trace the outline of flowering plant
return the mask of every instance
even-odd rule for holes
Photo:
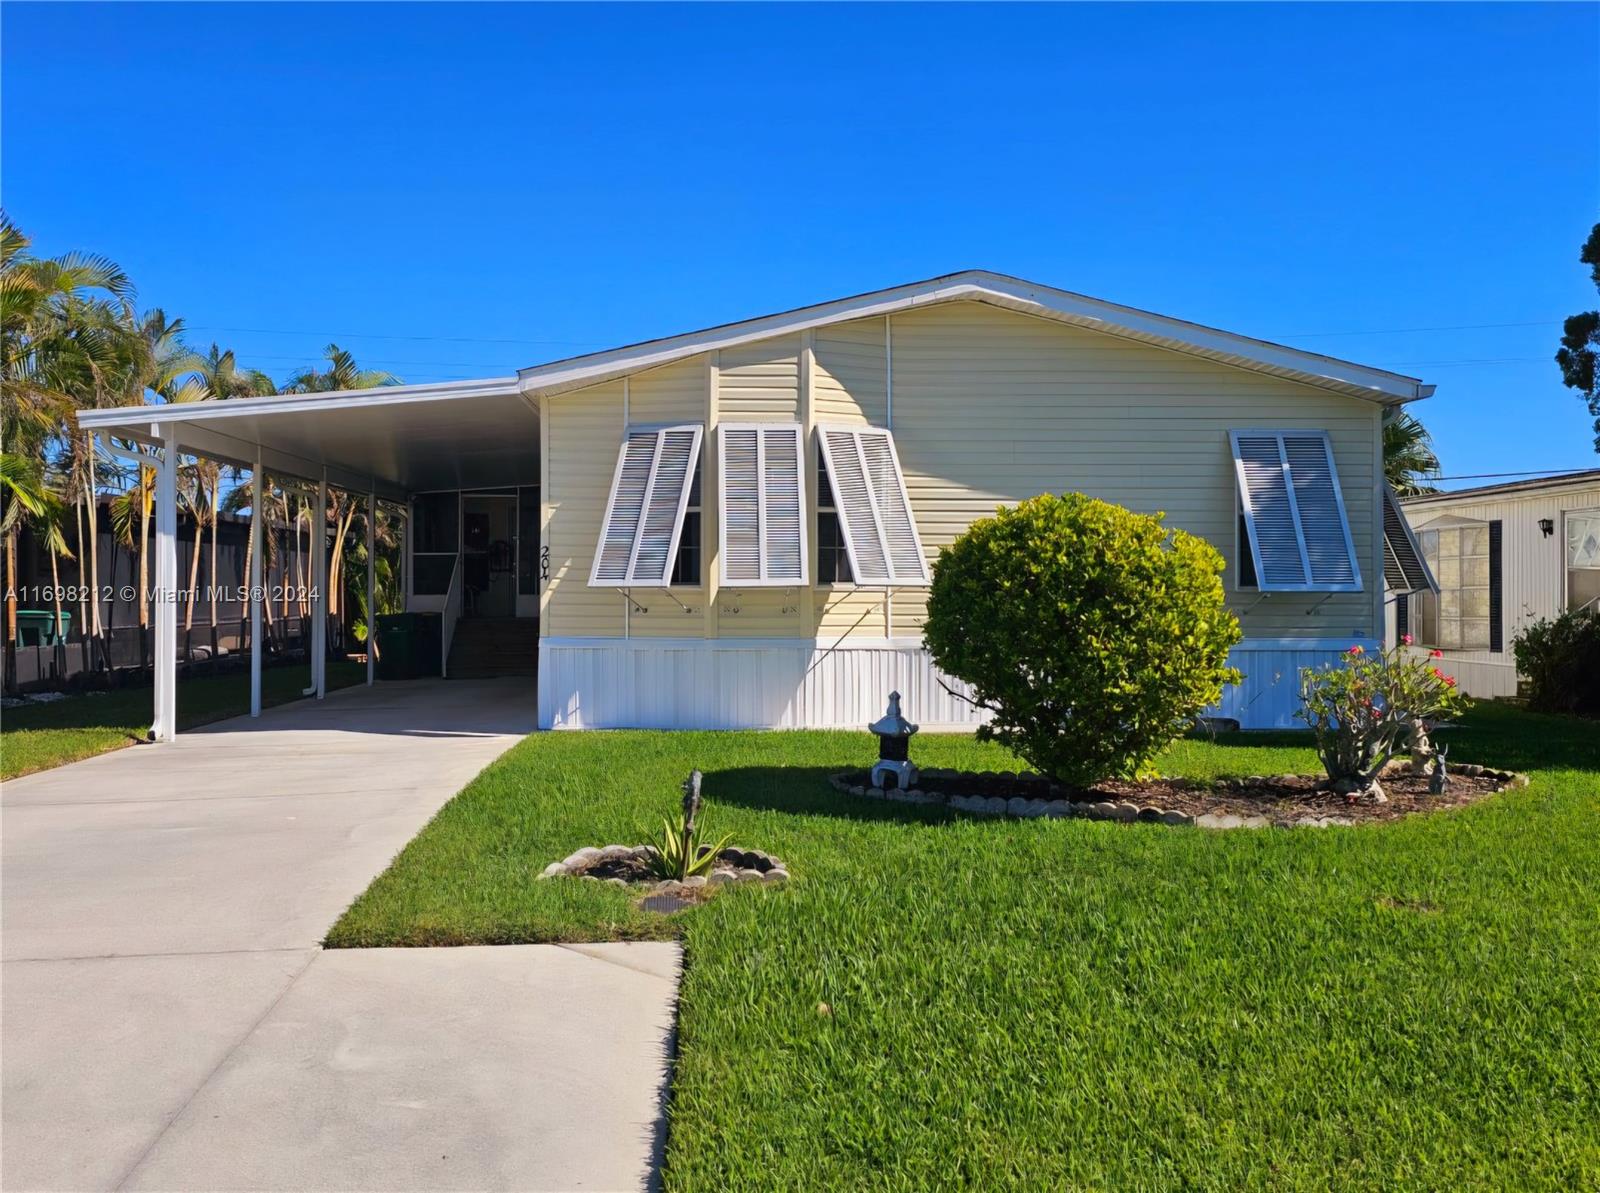
[[[1345,651],[1339,664],[1303,669],[1301,688],[1302,706],[1296,715],[1314,731],[1318,754],[1336,790],[1383,797],[1376,777],[1401,748],[1406,735],[1425,730],[1427,723],[1463,711],[1468,703],[1453,679],[1431,663],[1410,657],[1405,651],[1406,639],[1399,647],[1369,654],[1358,644]]]

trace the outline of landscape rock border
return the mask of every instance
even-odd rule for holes
[[[760,883],[766,885],[781,885],[789,879],[790,871],[780,859],[758,850],[749,850],[731,846],[723,849],[717,855],[718,864],[709,875],[697,875],[684,880],[662,880],[651,882],[629,882],[620,877],[602,878],[587,871],[599,863],[610,861],[645,861],[652,851],[650,846],[629,846],[617,844],[600,847],[585,847],[545,867],[538,878],[574,877],[588,881],[601,882],[650,895],[657,894],[685,895],[692,892],[709,893],[722,886],[738,883]]]
[[[1288,818],[1223,811],[1198,814],[1111,798],[1087,799],[1035,773],[981,772],[929,769],[921,772],[923,779],[936,781],[942,791],[916,787],[905,790],[868,786],[862,782],[866,772],[854,771],[832,775],[829,781],[834,790],[854,797],[912,804],[941,805],[973,815],[1019,819],[1054,819],[1077,818],[1128,823],[1137,822],[1216,829],[1283,827],[1349,827],[1359,822],[1355,817],[1311,814]],[[1496,792],[1528,785],[1526,774],[1465,763],[1451,768],[1453,775],[1493,780]],[[1302,779],[1315,776],[1257,776],[1190,783],[1194,791],[1245,792],[1284,777]],[[1003,796],[960,792],[964,784],[979,790],[999,785],[1028,790],[1034,794]],[[1404,761],[1391,764],[1391,769],[1406,766]]]

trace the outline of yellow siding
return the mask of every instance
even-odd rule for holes
[[[1168,523],[1209,539],[1229,560],[1230,601],[1250,636],[1293,636],[1377,632],[1373,624],[1373,492],[1377,423],[1372,403],[972,302],[932,307],[895,316],[893,326],[893,428],[922,540],[931,559],[973,520],[1009,503],[1046,491],[1079,491],[1144,512],[1165,511]],[[1324,428],[1330,435],[1366,591],[1352,595],[1232,593],[1236,507],[1229,429],[1248,428]],[[921,599],[902,592],[894,597],[896,633],[920,616]]]
[[[886,398],[885,327],[883,318],[874,318],[818,329],[815,335],[815,367],[813,400],[816,423],[883,426],[886,418]]]
[[[678,423],[704,423],[707,400],[704,356],[630,376],[628,380],[628,421],[633,426]]]
[[[751,421],[799,421],[799,336],[786,336],[720,352],[719,369],[718,418],[724,422]]]
[[[544,618],[550,636],[621,636],[624,631],[624,601],[615,590],[587,587],[623,431],[622,383],[618,381],[577,393],[545,400],[548,426],[548,473],[544,482],[544,499],[550,508],[546,541],[550,570]]]
[[[1303,637],[1374,633],[1374,488],[1378,430],[1377,407],[1364,401],[976,303],[926,307],[893,317],[893,427],[919,531],[931,559],[975,518],[1042,491],[1080,491],[1145,512],[1165,511],[1169,524],[1209,538],[1228,558],[1230,601],[1251,637]],[[1330,434],[1366,592],[1352,594],[1259,594],[1234,591],[1236,494],[1227,431],[1245,427],[1325,429]],[[623,634],[620,596],[584,587],[621,435],[620,382],[552,399],[548,494],[552,505],[551,634]],[[715,591],[674,591],[696,611],[711,603],[710,616],[689,617],[661,593],[635,594],[650,614],[633,616],[628,632],[694,636],[684,625],[698,621],[714,636],[747,637],[915,636],[924,617],[925,593],[902,588],[887,603],[877,590],[819,589],[811,600],[792,590]],[[800,336],[789,336],[635,377],[629,384],[633,422],[704,418],[708,375],[716,377],[716,419],[801,421]],[[817,330],[810,381],[811,422],[884,422],[887,409],[882,319],[869,319]],[[716,532],[713,459],[705,470],[705,556],[709,580]],[[714,459],[717,440],[709,427],[705,450]]]
[[[817,604],[817,635],[830,643],[846,633],[854,637],[886,637],[885,594],[880,590],[842,588],[820,589]]]

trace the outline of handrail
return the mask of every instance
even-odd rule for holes
[[[448,678],[448,661],[457,621],[460,615],[462,603],[461,558],[459,552],[453,565],[442,613],[442,628],[441,639],[442,645],[441,678]]]

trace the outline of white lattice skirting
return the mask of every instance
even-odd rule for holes
[[[968,729],[981,719],[974,708],[945,688],[966,689],[936,671],[919,639],[853,639],[843,644],[787,639],[640,639],[544,638],[540,642],[538,683],[539,726],[557,729],[608,728],[721,729],[748,728],[860,728],[882,714],[889,691],[900,690],[908,716],[928,731]],[[1299,670],[1332,662],[1353,643],[1348,639],[1247,640],[1234,650],[1230,661],[1246,675],[1243,682],[1227,691],[1217,713],[1252,729],[1297,727]],[[1368,639],[1362,643],[1369,651],[1378,645]]]

